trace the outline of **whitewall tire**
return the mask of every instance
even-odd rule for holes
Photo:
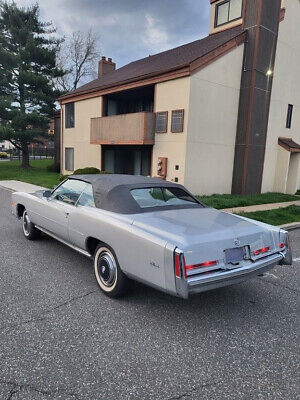
[[[94,260],[94,270],[96,279],[98,284],[100,288],[107,296],[112,297],[118,297],[124,294],[128,287],[128,279],[121,269],[119,265],[116,257],[112,249],[105,245],[99,245],[95,251]]]
[[[23,213],[22,220],[22,225],[24,236],[29,240],[33,240],[38,239],[41,235],[41,233],[34,225],[30,220],[29,216],[25,208]]]

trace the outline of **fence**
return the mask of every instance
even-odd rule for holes
[[[29,149],[29,155],[30,159],[34,160],[37,159],[43,159],[54,158],[54,148],[52,147],[38,147],[30,146]],[[7,152],[10,160],[21,160],[22,158],[22,153],[20,150],[16,149],[12,149],[8,151]]]

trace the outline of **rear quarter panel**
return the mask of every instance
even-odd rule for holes
[[[165,280],[165,273],[164,269],[166,240],[161,238],[133,225],[134,215],[121,215],[109,212],[103,210],[86,207],[78,207],[77,210],[70,214],[69,225],[70,238],[73,244],[81,248],[86,249],[86,238],[93,237],[109,245],[115,252],[122,270],[130,277],[161,289],[165,289],[166,285]]]

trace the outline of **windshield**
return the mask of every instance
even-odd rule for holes
[[[135,189],[131,190],[131,194],[135,200],[141,208],[154,207],[176,205],[183,205],[198,204],[198,202],[186,192],[183,189],[174,187],[164,188],[166,187],[152,187],[148,188]]]

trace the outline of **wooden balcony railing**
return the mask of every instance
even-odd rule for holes
[[[116,115],[104,117],[92,118],[91,121],[91,127],[90,140],[91,144],[154,144],[155,120],[155,114],[150,112],[140,112],[138,113],[132,113]]]

